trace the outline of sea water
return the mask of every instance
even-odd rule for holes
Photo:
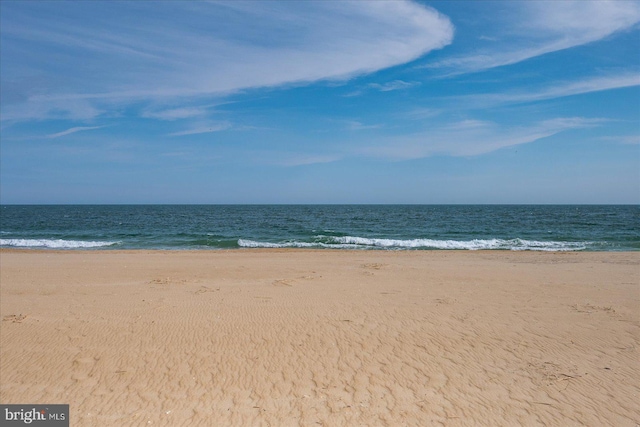
[[[595,251],[640,251],[640,205],[582,205],[34,205],[1,205],[0,210],[0,246],[7,247],[95,250],[124,249],[224,249],[257,248],[312,248],[402,250],[442,250],[453,249],[478,250]]]

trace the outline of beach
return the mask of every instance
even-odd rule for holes
[[[71,426],[214,426],[422,426],[521,425],[570,426],[636,426],[640,424],[640,252],[425,251],[262,249],[156,251],[87,250],[77,251],[1,249],[0,254],[0,403],[69,403]]]

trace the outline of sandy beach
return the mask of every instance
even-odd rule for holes
[[[560,253],[493,251],[350,251],[306,250],[161,251],[70,251],[2,250],[0,254],[0,402],[5,403],[69,403],[72,426],[427,426],[517,426],[635,426],[640,424],[640,252]]]

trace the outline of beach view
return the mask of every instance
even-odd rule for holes
[[[407,0],[379,1],[90,2],[2,1],[0,5],[0,426],[640,426],[640,29],[640,1],[470,2]]]

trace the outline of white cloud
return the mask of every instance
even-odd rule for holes
[[[630,136],[626,136],[620,137],[620,142],[624,144],[633,145],[640,145],[640,135],[628,135]]]
[[[182,108],[178,108],[161,110],[156,110],[144,111],[141,116],[147,118],[152,118],[162,120],[172,121],[182,119],[205,116],[208,112],[207,108],[197,107],[186,107]]]
[[[61,132],[56,133],[48,135],[45,137],[51,139],[60,137],[68,135],[79,132],[84,131],[99,129],[104,127],[106,126],[96,126],[92,127],[74,127]]]
[[[398,114],[400,117],[412,120],[423,120],[434,117],[442,113],[442,110],[438,109],[421,107],[417,107],[408,111]]]
[[[358,151],[358,155],[384,158],[390,160],[405,160],[422,158],[437,155],[460,156],[475,156],[491,152],[502,148],[529,143],[568,130],[596,126],[604,121],[603,119],[590,119],[579,117],[560,118],[544,121],[530,126],[508,127],[485,121],[469,120],[447,124],[440,127],[419,133],[391,138],[380,139],[364,149]]]
[[[467,119],[444,125],[443,129],[447,131],[475,130],[482,129],[486,129],[494,125],[492,122],[472,119]]]
[[[56,99],[51,99],[40,96],[34,96],[29,98],[26,102],[12,103],[12,104],[2,101],[0,119],[4,122],[11,122],[31,120],[53,119],[84,120],[91,120],[103,114],[104,110],[83,99],[74,98]]]
[[[2,119],[24,120],[51,117],[60,104],[84,101],[97,111],[137,101],[210,95],[222,95],[252,88],[306,83],[330,79],[344,79],[408,62],[452,42],[453,26],[447,17],[428,7],[406,0],[386,2],[194,2],[161,3],[132,2],[38,3],[20,2],[3,5],[3,39],[2,62],[11,66],[3,70],[3,83],[19,76],[18,67],[49,76],[52,82],[39,96],[25,95],[28,102],[4,107],[13,111]],[[40,55],[30,55],[33,46],[37,46]],[[174,116],[194,112],[174,110]]]
[[[341,96],[344,97],[353,97],[360,96],[366,93],[368,89],[373,89],[382,92],[387,92],[399,90],[402,90],[421,85],[421,82],[408,82],[401,80],[395,80],[390,82],[382,83],[371,83],[361,88],[354,91],[351,91]]]
[[[570,96],[616,89],[636,86],[640,86],[640,73],[634,72],[622,74],[592,77],[571,82],[567,82],[526,92],[518,92],[490,93],[464,96],[455,98],[459,101],[464,101],[464,105],[476,107],[499,104],[534,102]]]
[[[617,32],[633,28],[640,20],[640,3],[636,1],[567,1],[527,1],[502,3],[512,11],[507,14],[509,22],[496,22],[495,27],[511,37],[502,37],[498,40],[491,36],[483,35],[479,39],[490,41],[487,47],[468,54],[450,58],[426,65],[431,68],[442,68],[452,75],[471,72],[517,63],[537,56],[578,46],[600,40]]]
[[[345,121],[348,130],[354,131],[365,130],[374,129],[378,129],[382,127],[380,124],[366,125],[361,122],[353,120],[349,121]]]
[[[376,83],[372,83],[367,86],[369,87],[383,92],[392,91],[406,89],[417,86],[421,84],[420,82],[407,82],[400,80],[396,80],[381,84]]]
[[[640,135],[619,135],[621,136],[616,136],[602,137],[601,140],[614,142],[626,145],[640,145]]]
[[[171,133],[167,136],[183,136],[199,134],[217,132],[225,130],[231,128],[231,124],[227,122],[223,122],[221,123],[217,123],[205,125],[201,125],[182,131]]]
[[[359,90],[351,91],[341,96],[345,97],[354,97],[362,95],[364,92],[364,91],[360,89]]]
[[[587,93],[597,92],[640,85],[640,73],[634,72],[626,74],[596,77],[580,80],[551,87],[542,91],[520,94],[515,94],[507,97],[506,100],[512,102],[535,101],[563,97]]]

